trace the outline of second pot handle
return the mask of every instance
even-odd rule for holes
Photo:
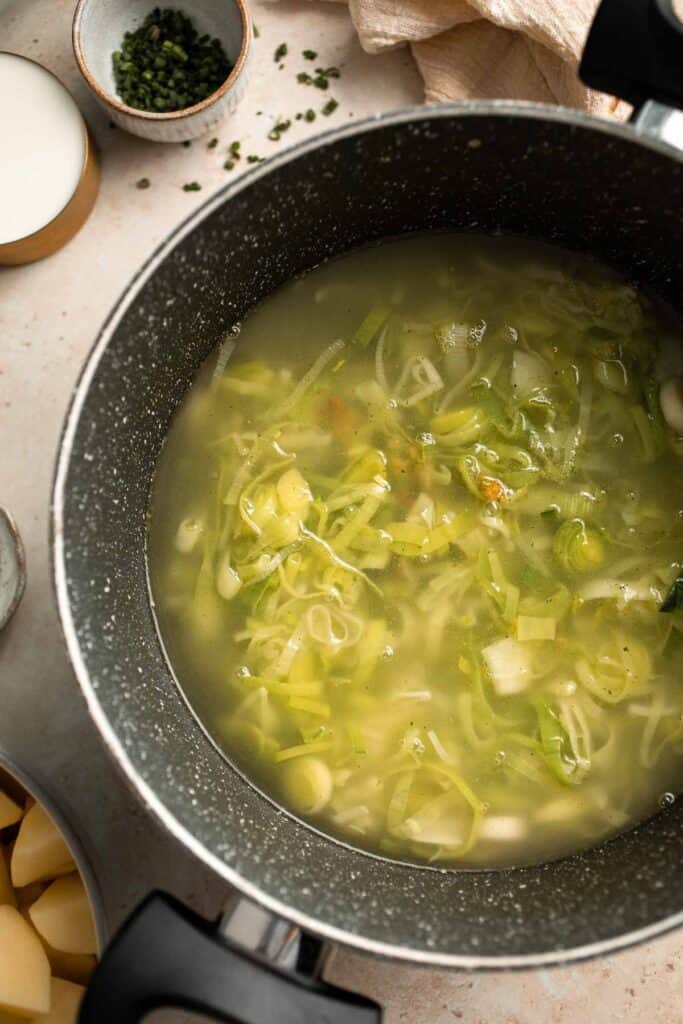
[[[602,0],[592,24],[584,50],[579,72],[582,81],[590,87],[615,95],[637,107],[650,100],[683,108],[683,25],[676,16],[671,0]]]
[[[289,970],[283,969],[221,937],[216,928],[166,894],[154,893],[133,913],[106,950],[90,982],[81,1006],[79,1024],[137,1024],[155,1008],[173,1007],[202,1014],[232,1024],[381,1024],[381,1011],[373,1001]]]

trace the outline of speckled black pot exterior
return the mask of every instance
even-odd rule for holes
[[[487,872],[441,870],[391,863],[343,846],[295,820],[257,792],[217,751],[189,710],[162,655],[150,605],[145,566],[145,526],[150,480],[171,417],[201,362],[225,331],[256,302],[294,274],[369,240],[415,231],[446,228],[524,234],[595,254],[680,306],[683,301],[683,171],[680,154],[660,142],[640,140],[632,129],[549,108],[500,104],[417,108],[354,125],[289,150],[222,191],[178,230],[133,281],[102,330],[78,387],[63,438],[54,497],[54,553],[58,599],[69,650],[87,702],[107,745],[147,804],[185,844],[242,891],[322,937],[415,962],[467,967],[516,966],[557,962],[611,950],[683,922],[683,800],[648,823],[585,854],[537,868]]]

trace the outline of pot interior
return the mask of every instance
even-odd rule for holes
[[[226,762],[191,714],[163,656],[148,597],[145,540],[150,483],[171,416],[208,352],[249,308],[288,279],[335,255],[384,237],[442,229],[526,235],[594,255],[680,308],[683,276],[683,171],[673,152],[656,144],[644,145],[628,130],[559,111],[496,105],[412,110],[345,129],[294,149],[226,189],[179,230],[133,282],[102,331],[79,386],[65,432],[55,488],[55,563],[58,597],[69,649],[82,687],[106,741],[145,800],[183,842],[240,888],[321,935],[385,954],[442,964],[498,966],[550,962],[606,950],[662,930],[681,920],[683,802],[601,847],[542,867],[495,871],[440,870],[386,861],[335,842],[279,810]]]

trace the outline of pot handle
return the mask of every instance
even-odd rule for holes
[[[583,53],[579,74],[583,82],[590,87],[618,96],[638,108],[649,100],[683,108],[683,25],[674,11],[672,0],[602,0],[594,18]]]
[[[136,1024],[156,1008],[172,1007],[203,1014],[230,1024],[364,1024],[381,1024],[381,1009],[372,1001],[297,972],[276,967],[266,959],[222,937],[216,927],[164,893],[152,893],[132,914],[103,955],[93,975],[81,1004],[79,1024]]]

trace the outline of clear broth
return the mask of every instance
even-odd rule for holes
[[[271,797],[322,830],[377,853],[419,862],[486,867],[538,863],[586,848],[650,815],[679,791],[683,769],[682,633],[680,616],[658,611],[683,554],[682,444],[660,415],[657,390],[681,344],[681,329],[667,310],[597,265],[556,248],[510,239],[438,234],[393,241],[337,259],[280,288],[250,312],[233,340],[208,359],[174,418],[154,480],[149,527],[149,568],[159,627],[177,678],[200,719],[228,756]]]

